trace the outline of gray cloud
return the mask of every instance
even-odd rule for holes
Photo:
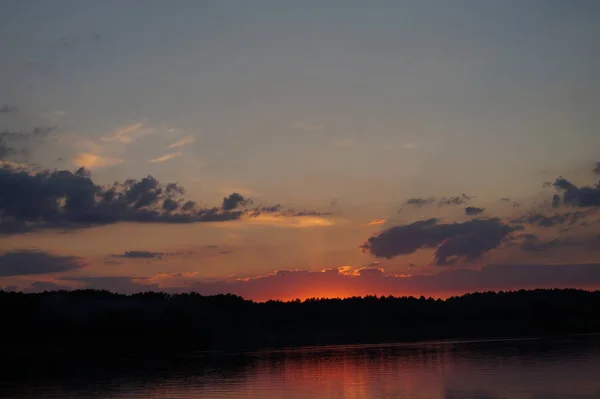
[[[600,161],[599,161],[597,163],[596,161],[593,171],[597,176],[600,176]]]
[[[578,236],[558,237],[553,239],[545,240],[540,239],[537,235],[532,234],[524,235],[524,241],[521,246],[521,250],[533,252],[541,252],[564,248],[576,248],[588,250],[600,250],[600,235],[594,234]]]
[[[34,250],[17,250],[5,252],[0,256],[0,276],[7,276],[30,275],[63,272],[80,268],[84,266],[84,261],[80,258],[72,256],[58,256],[50,253]]]
[[[553,184],[556,189],[563,193],[562,202],[567,205],[582,207],[600,207],[600,182],[594,186],[588,186],[578,187],[564,178],[562,177],[558,177]]]
[[[130,258],[153,259],[162,259],[164,253],[160,252],[140,251],[125,251],[124,253],[120,254],[113,254],[109,255],[112,257],[119,258]]]
[[[482,214],[485,210],[485,208],[481,208],[469,206],[465,208],[465,214],[471,216]]]
[[[233,193],[227,197],[223,197],[222,208],[225,210],[234,210],[240,206],[244,206],[253,202],[238,193]]]
[[[436,198],[432,197],[426,198],[421,197],[417,197],[415,198],[409,198],[405,203],[405,205],[411,205],[416,207],[420,207],[433,204],[437,201]]]
[[[418,197],[410,198],[403,204],[416,207],[420,207],[437,203],[440,206],[463,205],[469,202],[473,197],[463,193],[461,195],[446,197],[445,196],[438,199],[434,197]]]
[[[12,113],[17,111],[17,108],[14,106],[8,105],[6,104],[1,107],[0,108],[0,114]]]
[[[461,195],[450,197],[443,197],[439,200],[438,204],[441,205],[463,205],[469,202],[473,197],[465,194],[466,193],[462,193]]]
[[[239,219],[250,211],[246,209],[231,210],[231,202],[227,202],[225,208],[198,208],[194,202],[188,201],[181,207],[175,207],[172,203],[179,203],[185,190],[175,183],[163,184],[150,175],[139,180],[129,179],[122,183],[116,183],[109,187],[99,186],[93,182],[88,171],[82,168],[74,172],[66,171],[41,171],[33,174],[4,167],[0,171],[0,233],[17,233],[42,228],[63,228],[84,227],[121,222],[185,223],[225,221]],[[248,203],[247,199],[240,200],[234,195],[233,200],[237,206]]]
[[[31,131],[25,132],[0,131],[0,160],[6,159],[18,155],[27,156],[29,152],[29,148],[41,139],[46,137],[56,129],[56,127],[34,127]]]
[[[565,224],[572,225],[576,224],[581,219],[583,219],[597,212],[591,208],[590,210],[570,212],[561,212],[543,214],[539,212],[530,212],[510,221],[511,223],[526,224],[534,225],[542,227],[552,227],[552,226]]]
[[[111,254],[110,257],[113,258],[138,259],[156,259],[160,260],[168,256],[188,256],[193,254],[195,252],[189,251],[167,252],[160,252],[141,250],[134,250],[130,251],[126,251],[122,253],[116,254]]]
[[[496,248],[514,231],[521,230],[522,226],[509,226],[497,218],[485,219],[476,219],[463,223],[439,224],[436,218],[415,222],[407,225],[391,227],[369,238],[361,247],[363,251],[380,258],[392,258],[396,256],[410,254],[421,248],[436,248],[434,263],[440,265],[452,264],[459,260],[470,261],[476,260],[489,250]]]

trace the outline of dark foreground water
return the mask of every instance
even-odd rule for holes
[[[0,377],[0,396],[18,399],[27,398],[198,398],[323,399],[327,398],[354,399],[362,398],[491,399],[600,399],[600,336],[580,336],[558,339],[545,339],[445,342],[393,345],[363,345],[296,349],[279,351],[262,351],[244,354],[220,354],[132,360],[97,363],[80,361],[70,364],[63,359],[42,373],[24,366]]]

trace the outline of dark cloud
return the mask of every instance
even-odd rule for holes
[[[409,198],[405,203],[405,205],[411,205],[416,207],[420,207],[433,204],[437,201],[436,198],[432,197],[426,198],[421,197],[417,197],[415,198]]]
[[[189,251],[167,252],[158,252],[141,250],[134,250],[132,251],[126,251],[122,253],[116,254],[111,254],[110,257],[113,258],[143,259],[156,259],[160,260],[164,257],[171,256],[186,256],[191,255],[195,252]]]
[[[29,148],[40,140],[44,138],[54,131],[57,127],[34,127],[31,131],[25,132],[0,131],[0,160],[6,159],[18,155],[27,156],[29,152]]]
[[[166,198],[163,202],[162,209],[168,211],[175,211],[179,206],[179,202],[171,198]]]
[[[562,201],[559,195],[558,194],[554,194],[552,200],[552,208],[557,208],[561,206]]]
[[[463,205],[467,203],[474,197],[467,195],[463,192],[461,195],[450,197],[443,197],[439,200],[438,204],[441,206],[446,205]]]
[[[562,200],[563,204],[568,205],[582,207],[600,207],[600,182],[594,186],[588,186],[578,187],[564,178],[559,176],[553,184],[554,187],[563,194]]]
[[[469,206],[465,208],[465,214],[471,216],[482,214],[485,210],[485,208],[481,208]]]
[[[574,225],[578,221],[596,213],[596,210],[592,209],[584,211],[568,212],[548,214],[545,214],[537,212],[530,212],[510,221],[511,223],[535,225],[542,227],[550,227],[563,224]]]
[[[463,205],[469,202],[473,197],[463,193],[463,194],[456,196],[446,197],[442,197],[438,199],[434,197],[418,197],[410,198],[403,204],[416,207],[420,207],[437,203],[440,206],[459,205]]]
[[[15,106],[11,106],[6,104],[0,107],[0,114],[12,113],[17,111],[17,109]]]
[[[476,260],[488,251],[498,247],[513,231],[521,230],[522,226],[509,226],[497,218],[485,219],[476,219],[463,223],[439,224],[436,218],[415,222],[407,225],[391,227],[369,238],[361,247],[363,251],[380,258],[390,258],[400,255],[410,254],[422,248],[436,248],[434,263],[440,265],[451,264],[459,260],[470,261]]]
[[[236,209],[240,206],[244,206],[250,204],[252,201],[246,198],[238,193],[233,193],[227,197],[223,198],[222,209],[228,211]]]
[[[152,259],[162,259],[164,253],[160,252],[140,251],[125,251],[124,253],[120,254],[111,254],[111,257],[120,258],[131,258]]]
[[[599,161],[595,163],[593,171],[597,176],[600,176],[600,161]]]
[[[575,248],[589,250],[600,250],[600,235],[587,235],[577,236],[559,237],[547,240],[540,239],[537,235],[531,234],[524,235],[524,241],[521,246],[521,250],[535,252],[541,252],[563,248]]]
[[[195,202],[193,201],[187,201],[182,205],[181,209],[182,211],[187,212],[191,211],[197,206]]]
[[[82,227],[123,222],[183,223],[224,221],[239,219],[250,211],[246,209],[230,210],[232,202],[227,202],[226,208],[198,208],[194,202],[188,201],[181,207],[175,207],[172,203],[179,203],[184,192],[183,188],[175,183],[163,184],[150,175],[140,180],[129,179],[122,183],[116,183],[109,187],[99,186],[93,182],[88,171],[82,168],[74,172],[44,170],[33,174],[4,167],[0,169],[0,233],[15,233],[42,228],[65,228]],[[232,198],[236,207],[247,202],[246,198],[240,201],[234,194]]]
[[[52,273],[69,271],[83,267],[84,263],[81,258],[70,256],[60,256],[41,251],[33,250],[17,250],[5,252],[0,256],[0,276],[7,276],[30,275]]]
[[[307,211],[306,210],[302,211],[296,211],[292,209],[284,212],[283,213],[284,215],[289,216],[300,216],[298,217],[307,216],[331,216],[332,212]]]

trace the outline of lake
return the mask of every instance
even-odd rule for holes
[[[80,362],[68,366],[58,365],[50,368],[52,372],[31,374],[27,367],[17,370],[18,377],[0,377],[0,396],[17,399],[34,398],[144,398],[171,399],[188,398],[333,399],[372,399],[395,398],[436,399],[600,399],[600,336],[572,336],[568,338],[437,342],[409,344],[358,345],[233,353],[198,354],[166,359],[132,360],[99,364]]]

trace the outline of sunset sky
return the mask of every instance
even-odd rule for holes
[[[99,288],[128,293],[152,289],[172,292],[233,293],[256,300],[376,294],[445,296],[475,290],[550,287],[600,288],[600,2],[591,0],[470,1],[255,1],[19,0],[0,3],[0,273],[0,288],[30,292],[62,288]]]

